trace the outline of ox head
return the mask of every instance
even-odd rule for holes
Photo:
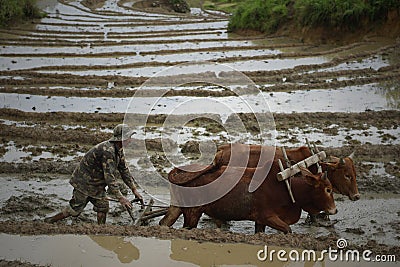
[[[306,183],[312,187],[311,191],[308,197],[311,197],[309,204],[303,207],[303,209],[310,213],[314,214],[323,211],[329,214],[336,214],[337,211],[333,196],[333,189],[332,185],[326,175],[326,173],[313,174],[309,170],[305,168],[301,168],[301,174],[305,179]]]
[[[356,201],[360,199],[360,193],[359,195],[356,179],[356,174],[353,160],[354,152],[350,156],[343,158],[331,157],[330,161],[321,163],[323,170],[328,172],[328,177],[332,184],[335,193],[339,193],[348,196],[350,200]]]

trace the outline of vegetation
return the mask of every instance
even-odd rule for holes
[[[168,0],[169,3],[173,8],[175,12],[184,13],[190,12],[190,8],[188,4],[185,0]]]
[[[228,27],[231,30],[254,30],[268,33],[276,31],[279,25],[287,20],[288,12],[287,6],[290,2],[290,0],[250,0],[244,2],[240,5],[238,7],[231,19]]]
[[[309,26],[313,27],[320,26],[328,28],[337,27],[348,29],[355,29],[362,27],[363,23],[373,23],[386,20],[389,11],[396,10],[400,12],[400,0],[246,0],[239,5],[231,18],[228,28],[233,31],[240,30],[253,30],[268,33],[273,33],[281,26],[290,20],[294,20],[300,27]]]
[[[237,0],[205,0],[203,4],[203,8],[207,10],[214,10],[221,11],[227,13],[232,13],[235,11],[238,4],[239,3],[243,1]]]
[[[400,9],[400,1],[396,0],[331,0],[327,1],[319,0],[298,0],[295,4],[296,15],[302,26],[314,26],[321,25],[329,27],[359,27],[365,21],[375,22],[386,19],[388,12],[395,9]]]
[[[29,18],[38,18],[43,16],[42,12],[37,8],[35,0],[0,0],[0,26],[5,26],[12,22],[19,21]]]

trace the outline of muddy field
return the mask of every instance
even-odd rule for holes
[[[0,129],[0,178],[2,185],[0,192],[0,231],[4,234],[44,235],[53,234],[110,235],[154,237],[167,240],[182,239],[228,243],[268,244],[278,246],[320,250],[333,245],[339,237],[349,240],[351,248],[370,249],[376,254],[395,254],[399,259],[400,219],[400,40],[374,34],[363,36],[355,43],[313,44],[285,36],[239,36],[226,32],[228,15],[208,12],[193,6],[190,14],[181,15],[159,7],[141,6],[132,1],[94,1],[40,0],[39,4],[49,15],[44,19],[0,30]],[[133,117],[137,143],[129,159],[130,167],[146,200],[158,196],[159,185],[158,174],[164,178],[173,165],[163,149],[165,143],[178,150],[174,163],[185,164],[200,157],[199,144],[210,141],[215,145],[233,142],[275,144],[279,146],[296,147],[304,145],[307,138],[330,155],[344,157],[355,151],[355,163],[361,200],[352,203],[346,196],[335,195],[339,213],[331,218],[333,225],[329,227],[310,226],[304,223],[306,213],[293,228],[295,234],[282,235],[269,228],[265,234],[252,235],[252,222],[232,222],[220,229],[207,217],[202,218],[198,230],[180,230],[182,218],[171,229],[158,227],[158,218],[149,222],[149,226],[133,227],[131,219],[121,207],[112,202],[106,228],[95,225],[95,215],[89,206],[81,216],[52,225],[43,223],[42,219],[56,212],[68,202],[72,191],[68,179],[82,155],[92,146],[111,137],[113,126],[123,122],[129,112]],[[271,114],[268,131],[261,133],[254,114]],[[244,125],[245,131],[228,132],[229,123],[237,114]],[[250,113],[243,99],[254,105]],[[223,67],[213,71],[214,65],[206,65],[204,61]],[[8,260],[0,260],[0,267],[9,264]],[[15,263],[14,267],[34,263]],[[195,65],[181,65],[195,60]],[[214,108],[222,102],[223,109]],[[157,205],[168,205],[159,201]]]

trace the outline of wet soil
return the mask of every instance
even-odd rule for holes
[[[399,139],[400,115],[397,92],[400,84],[400,41],[394,37],[367,35],[339,45],[307,43],[307,39],[257,36],[248,37],[228,35],[222,23],[227,20],[222,15],[173,17],[156,8],[144,7],[140,10],[121,0],[107,12],[103,7],[111,1],[95,0],[84,0],[77,6],[77,2],[61,1],[67,8],[56,6],[62,11],[49,11],[49,18],[57,21],[38,22],[39,28],[32,25],[0,30],[0,50],[5,52],[0,60],[4,67],[0,71],[0,93],[66,97],[128,98],[148,79],[148,75],[121,75],[121,71],[151,67],[162,68],[185,62],[185,56],[194,53],[204,54],[255,50],[249,55],[222,56],[212,61],[225,64],[252,61],[264,63],[296,59],[322,57],[325,63],[300,65],[273,70],[261,68],[242,72],[272,97],[276,92],[309,91],[316,89],[333,90],[351,85],[363,86],[373,84],[392,89],[395,104],[392,110],[367,110],[360,112],[274,113],[276,128],[282,135],[284,145],[299,146],[305,143],[302,134],[293,137],[294,128],[303,131],[320,131],[327,136],[343,139],[342,145],[333,146],[314,139],[319,148],[334,156],[347,156],[355,150],[355,163],[359,192],[368,200],[388,198],[392,204],[400,197],[400,150]],[[30,112],[7,108],[7,103],[0,103],[0,158],[0,178],[5,180],[0,196],[1,208],[0,233],[31,234],[94,234],[153,237],[164,239],[185,239],[229,243],[265,244],[318,250],[335,247],[338,234],[327,228],[331,234],[300,233],[287,235],[272,233],[255,235],[215,229],[177,229],[154,226],[134,227],[122,208],[113,205],[109,217],[111,221],[106,227],[95,225],[95,214],[91,211],[83,212],[79,218],[56,224],[43,223],[42,218],[54,213],[67,203],[71,189],[67,181],[83,154],[92,146],[110,138],[113,127],[124,120],[124,113]],[[357,224],[357,216],[351,216],[352,224],[343,219],[341,228],[350,236],[365,241],[351,243],[351,248],[372,250],[375,254],[393,254],[400,258],[400,246],[378,242],[386,231],[400,239],[399,219],[400,211],[395,209],[383,224],[374,218],[361,225]],[[165,175],[168,169],[159,138],[147,138],[145,147],[137,147],[137,154],[149,153],[147,158],[138,162],[140,166],[154,165],[157,171]],[[164,96],[199,96],[221,98],[233,95],[231,90],[210,91],[206,88],[171,90]],[[206,129],[197,137],[208,139],[221,133],[221,124],[198,118],[189,126]],[[147,122],[150,133],[158,133],[167,115],[150,115]],[[102,59],[154,57],[159,58],[111,65],[99,64]],[[198,156],[198,142],[189,141],[178,145],[185,154],[194,158]],[[361,142],[354,138],[354,131],[362,131],[365,136],[371,135],[369,128],[377,128],[377,142]],[[55,63],[20,69],[14,66],[42,58],[53,59]],[[253,114],[239,114],[250,133],[256,132],[257,127]],[[352,209],[347,214],[360,212],[356,205],[349,205],[346,196],[336,196],[338,204]],[[150,46],[164,44],[163,49],[134,50],[118,49],[130,45]],[[224,46],[213,46],[202,48],[182,47],[188,42],[193,44],[227,42]],[[14,148],[24,154],[17,160],[7,160],[3,157]],[[0,266],[36,266],[30,264],[0,260]],[[84,58],[89,64],[64,64],[64,59]],[[200,74],[186,74],[179,77],[181,81],[191,81]],[[35,53],[35,49],[60,48],[54,52]],[[82,75],[87,70],[102,71],[100,75]],[[13,46],[31,49],[26,52],[13,52]],[[144,91],[144,96],[158,95],[156,89]],[[149,28],[134,32],[128,31],[143,24]],[[158,79],[159,85],[167,84],[172,77]],[[235,78],[230,72],[220,72],[220,76]],[[71,30],[71,19],[80,26]],[[154,11],[162,15],[159,19],[153,20]],[[78,48],[84,50],[71,53],[68,48]],[[93,26],[92,21],[102,25],[100,29]],[[186,120],[185,116],[177,116],[174,120]],[[222,138],[218,138],[217,145],[227,141]],[[300,221],[296,229],[306,228]],[[175,56],[174,60],[164,60],[164,57]],[[188,31],[183,27],[197,25]],[[104,29],[117,29],[106,34]],[[151,14],[136,13],[150,10]],[[145,169],[142,175],[151,175]],[[163,30],[167,26],[176,30]],[[71,8],[77,13],[69,14]],[[234,45],[228,42],[243,43]],[[369,62],[378,62],[375,66]]]

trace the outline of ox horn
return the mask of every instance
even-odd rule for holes
[[[347,157],[353,160],[354,159],[355,151],[354,151]]]
[[[322,176],[322,179],[325,179],[323,180],[327,179],[328,175],[326,170]]]
[[[339,165],[343,165],[341,166],[345,165],[345,162],[343,158],[340,158],[339,163]]]

